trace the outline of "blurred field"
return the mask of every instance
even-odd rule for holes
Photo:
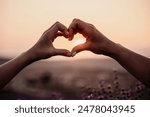
[[[115,61],[111,59],[80,59],[82,60],[66,61],[42,61],[36,62],[31,65],[27,67],[18,74],[0,93],[0,99],[150,99],[150,90],[138,81],[123,68]],[[0,64],[6,61],[1,59]]]

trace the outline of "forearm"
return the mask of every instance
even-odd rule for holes
[[[24,68],[28,65],[38,60],[45,59],[52,57],[52,56],[61,55],[69,57],[71,57],[71,53],[68,50],[64,49],[58,49],[54,48],[53,43],[56,37],[60,36],[64,36],[64,37],[68,38],[69,34],[68,29],[62,24],[58,22],[55,23],[55,24],[51,26],[48,30],[46,30],[34,46],[26,52],[22,54],[16,58],[0,66],[0,89],[1,89],[15,76]],[[59,35],[58,33],[59,31]]]
[[[139,80],[149,87],[150,87],[150,59],[140,55],[127,49],[122,46],[112,42],[109,46],[108,49],[109,49],[108,56],[112,57],[113,58],[117,61],[129,72]]]
[[[0,89],[2,89],[11,79],[12,81],[12,78],[16,76],[20,71],[28,65],[32,63],[33,61],[34,63],[34,60],[32,56],[29,52],[25,52],[23,53],[19,56],[15,58],[0,66]]]

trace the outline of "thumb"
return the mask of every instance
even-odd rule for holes
[[[87,47],[86,43],[82,44],[81,44],[74,47],[71,52],[72,57],[76,55],[78,53],[87,49]]]
[[[64,56],[71,57],[71,52],[69,50],[63,49],[55,49],[54,53],[56,54],[54,55],[60,55]]]

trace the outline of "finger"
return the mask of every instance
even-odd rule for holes
[[[74,19],[70,25],[68,29],[69,33],[69,40],[72,40],[74,36],[78,31],[78,27],[79,23],[78,25],[79,21],[78,19]]]
[[[69,33],[67,27],[61,23],[57,22],[56,23],[55,25],[54,25],[56,29],[55,28],[57,34],[58,32],[58,31],[62,33],[64,35],[62,36],[69,37]]]
[[[60,55],[64,56],[71,57],[71,52],[69,50],[63,49],[55,49],[54,54],[56,55]]]
[[[76,55],[78,53],[82,51],[87,50],[87,44],[85,43],[83,44],[81,44],[74,47],[71,52],[72,57]]]
[[[55,39],[57,37],[57,33],[59,32],[63,32],[62,33],[63,35],[64,36],[68,38],[69,37],[69,33],[67,27],[60,23],[61,22],[57,22],[53,24],[49,29],[44,32],[45,33],[49,33],[47,34],[51,35],[52,39]],[[61,37],[61,34],[59,33],[58,35],[59,36],[60,35]]]
[[[59,31],[58,33],[57,31],[57,37],[60,36],[64,36],[66,38],[68,38],[68,36],[64,35],[65,34]],[[69,35],[69,34],[68,33],[68,35]]]
[[[74,37],[73,29],[70,28],[69,31],[69,41],[71,41]]]
[[[70,25],[68,29],[69,33],[69,40],[72,40],[74,35],[77,33],[83,34],[84,35],[85,35],[84,32],[85,34],[85,31],[87,23],[79,19],[77,19],[75,18]]]

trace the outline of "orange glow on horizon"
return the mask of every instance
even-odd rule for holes
[[[108,0],[110,1],[102,0],[88,0],[84,1],[80,0],[46,0],[42,1],[32,0],[0,0],[0,27],[1,25],[0,32],[0,56],[15,56],[27,50],[35,44],[45,30],[46,30],[57,21],[61,22],[63,24],[68,27],[74,18],[78,18],[86,22],[93,24],[97,29],[114,42],[119,43],[124,46],[134,51],[148,56],[150,47],[149,42],[150,44],[150,0]],[[82,36],[78,36],[71,42],[69,42],[65,39],[56,39],[55,46],[59,48],[66,48],[70,50],[76,45],[81,43]],[[86,57],[82,53],[78,56],[83,55],[82,57]],[[91,55],[94,57],[97,55]],[[88,55],[91,56],[90,52]]]

